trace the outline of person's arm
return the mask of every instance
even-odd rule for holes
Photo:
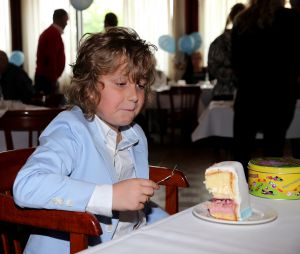
[[[145,205],[150,199],[154,194],[155,190],[159,189],[159,186],[151,180],[143,179],[127,179],[114,184],[115,185],[97,185],[90,199],[86,210],[95,214],[99,214],[107,216],[111,216],[112,210],[119,211],[133,211],[143,209]]]
[[[65,55],[63,42],[59,34],[59,36],[52,37],[55,42],[54,42],[49,45],[50,46],[48,50],[49,50],[48,56],[49,60],[49,64],[48,65],[50,73],[49,74],[50,77],[53,82],[57,80],[61,75],[64,69],[65,65]]]

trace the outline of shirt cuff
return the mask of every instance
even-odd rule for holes
[[[87,205],[86,210],[86,211],[90,212],[94,214],[110,217],[112,216],[112,185],[96,185],[96,186],[92,195]]]

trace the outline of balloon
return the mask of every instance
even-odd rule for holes
[[[192,54],[192,53],[194,49],[195,41],[193,37],[187,35],[183,35],[185,36],[180,37],[178,41],[178,46],[179,50],[183,52],[188,54]]]
[[[160,48],[169,53],[174,53],[175,51],[175,42],[174,38],[169,35],[163,35],[159,37],[158,43]]]
[[[202,40],[201,36],[199,32],[193,32],[193,33],[189,35],[189,36],[193,38],[194,42],[193,52],[198,50],[200,48],[202,44]]]
[[[92,4],[93,0],[70,0],[71,4],[76,10],[81,11],[86,9]]]
[[[24,55],[22,51],[13,51],[10,56],[9,58],[9,62],[17,66],[19,66],[23,65],[24,61]]]

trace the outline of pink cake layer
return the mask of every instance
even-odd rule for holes
[[[210,204],[208,208],[211,215],[212,216],[219,219],[230,220],[237,220],[236,209],[236,204],[232,201],[234,200],[226,199],[212,199]]]

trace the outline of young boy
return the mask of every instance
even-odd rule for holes
[[[25,207],[56,209],[76,211],[88,211],[96,214],[102,227],[103,233],[100,238],[92,239],[93,244],[104,242],[128,233],[146,224],[151,223],[168,215],[158,207],[147,208],[149,199],[159,187],[156,183],[148,179],[149,173],[147,141],[142,129],[132,121],[142,109],[149,88],[154,81],[155,65],[155,59],[153,53],[156,47],[141,40],[133,30],[118,27],[109,29],[106,33],[90,34],[80,46],[76,62],[73,66],[73,76],[71,84],[66,94],[69,108],[54,119],[40,136],[40,144],[19,173],[15,181],[13,190],[15,202],[20,206]],[[69,243],[64,235],[53,232],[45,232],[38,235],[31,235],[24,253],[69,253]]]

